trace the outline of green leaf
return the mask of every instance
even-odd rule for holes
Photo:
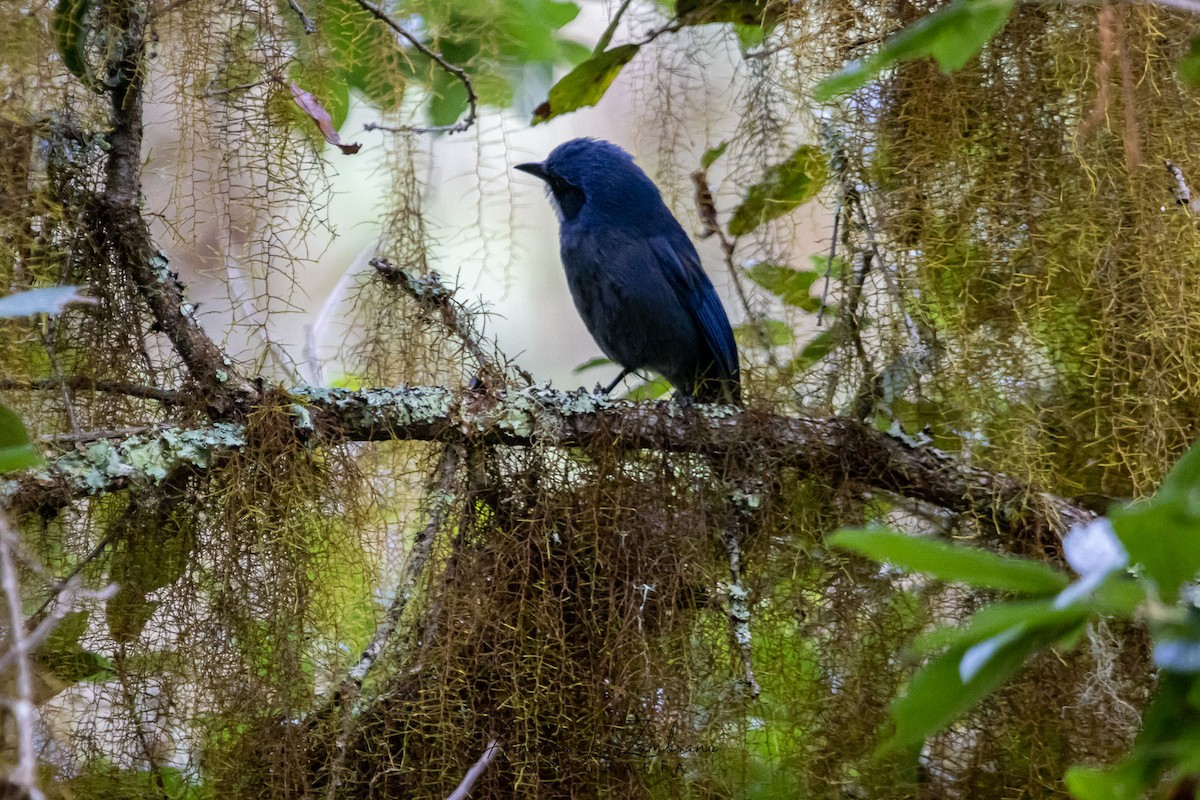
[[[1180,58],[1176,64],[1177,74],[1181,81],[1193,87],[1200,86],[1200,35],[1190,40],[1189,52]]]
[[[639,45],[625,44],[605,51],[579,64],[550,89],[548,99],[535,110],[531,124],[536,125],[560,115],[583,107],[595,105],[599,101],[618,74],[639,50]]]
[[[572,371],[573,374],[578,374],[596,368],[609,366],[613,364],[611,360],[605,357],[595,357],[575,367]]]
[[[1195,677],[1164,673],[1161,677],[1154,697],[1144,714],[1142,727],[1132,749],[1116,766],[1103,770],[1075,767],[1066,774],[1066,784],[1073,796],[1080,800],[1140,800],[1147,790],[1159,783],[1164,772],[1190,773],[1200,768],[1200,716],[1187,700],[1197,685]]]
[[[501,54],[521,63],[542,62],[552,62],[559,57],[561,50],[560,45],[554,34],[555,30],[572,21],[579,13],[579,8],[574,2],[559,2],[555,0],[504,0],[501,4],[503,12],[488,20],[497,30]]]
[[[1109,770],[1072,766],[1065,775],[1065,782],[1071,796],[1077,800],[1139,800],[1146,786],[1136,765],[1123,765]]]
[[[815,197],[823,187],[828,177],[828,160],[820,148],[810,145],[805,145],[798,148],[787,160],[768,169],[762,180],[750,188],[743,202],[734,210],[728,226],[730,234],[738,236],[751,232],[764,223],[788,213],[800,205]]]
[[[0,298],[0,318],[19,318],[42,314],[60,314],[65,306],[74,303],[94,303],[95,299],[82,294],[83,286],[54,286],[23,291]]]
[[[766,263],[759,263],[747,269],[747,276],[757,284],[778,297],[785,304],[813,312],[820,308],[820,299],[811,296],[810,289],[821,276],[816,271],[797,270],[781,265]]]
[[[736,341],[744,347],[753,348],[762,348],[764,344],[764,338],[769,346],[774,347],[788,345],[792,340],[793,333],[790,327],[782,321],[774,319],[763,319],[757,322],[748,322],[733,328]]]
[[[429,102],[429,111],[431,123],[436,126],[454,125],[469,105],[465,86],[456,77],[444,72],[435,73],[431,88],[433,94]]]
[[[655,377],[654,379],[640,384],[634,387],[625,395],[625,399],[636,401],[656,399],[664,396],[672,389],[671,384],[664,377]]]
[[[401,77],[410,63],[397,47],[392,32],[352,0],[322,0],[319,10],[313,10],[319,17],[318,33],[327,47],[318,47],[313,37],[305,36],[293,13],[283,15],[295,26],[299,62],[315,73],[323,69],[328,61],[347,88],[360,92],[373,104],[386,111],[397,108],[403,99],[405,82]],[[419,60],[414,53],[412,60],[427,69],[425,74],[432,75],[428,60]],[[300,80],[301,85],[324,85],[311,79],[318,77],[313,73],[307,82]]]
[[[36,652],[35,658],[40,665],[69,685],[84,680],[104,680],[112,674],[112,663],[100,654],[83,649],[78,640],[86,633],[90,611],[69,612],[51,632],[44,643]]]
[[[59,0],[51,17],[51,27],[57,49],[67,69],[89,88],[95,87],[95,81],[86,59],[86,47],[89,30],[86,20],[90,7],[90,0]]]
[[[984,606],[972,616],[966,624],[959,626],[941,626],[919,636],[912,644],[914,653],[927,654],[950,648],[966,648],[1015,628],[1022,628],[1027,630],[1063,626],[1071,622],[1079,622],[1086,618],[1087,611],[1077,606],[1056,609],[1052,601],[1043,599],[992,603]]]
[[[889,705],[895,725],[894,733],[880,748],[881,753],[919,745],[928,737],[968,710],[997,688],[1016,672],[1034,652],[1060,636],[1066,631],[1037,629],[1032,631],[1019,631],[1000,644],[965,684],[962,680],[960,670],[962,659],[969,647],[963,646],[953,648],[917,672],[913,677],[904,693]]]
[[[0,404],[0,474],[12,472],[42,465],[44,461],[41,455],[32,445],[24,424],[18,415],[6,406]]]
[[[796,373],[806,370],[829,354],[835,345],[837,338],[835,330],[831,328],[815,335],[792,360],[788,366],[789,371]]]
[[[931,56],[936,60],[942,71],[948,73],[961,68],[1003,27],[1013,8],[1013,0],[954,0],[950,4],[924,17],[888,39],[877,54],[866,59],[853,62],[824,80],[814,89],[813,96],[819,102],[825,102],[840,94],[856,90],[885,70],[891,68],[901,61]]]
[[[909,571],[925,573],[943,581],[965,583],[974,587],[995,589],[1026,594],[1054,594],[1069,584],[1067,576],[1042,563],[997,554],[982,550],[904,534],[888,530],[873,530],[841,530],[828,539],[830,545],[853,551],[881,562],[885,562]]]
[[[705,151],[701,158],[701,167],[706,170],[711,167],[714,162],[724,154],[729,144],[728,140],[720,142],[722,143]]]
[[[1146,576],[1156,584],[1165,602],[1174,602],[1182,585],[1195,577],[1200,570],[1200,444],[1195,444],[1175,465],[1156,494],[1148,500],[1112,510],[1109,515],[1113,530],[1128,553],[1132,562],[1143,566]]]
[[[737,37],[741,51],[745,53],[762,44],[765,39],[768,32],[766,27],[756,24],[747,25],[734,22],[732,27]]]

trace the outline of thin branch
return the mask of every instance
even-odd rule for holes
[[[416,584],[430,556],[437,532],[441,529],[455,498],[452,492],[454,479],[462,458],[458,448],[449,445],[444,450],[435,470],[436,481],[430,495],[431,508],[426,524],[415,536],[406,558],[404,571],[392,602],[383,622],[375,632],[356,665],[349,671],[348,680],[359,686],[387,645],[416,589]]]
[[[621,19],[631,4],[632,0],[623,0],[613,17],[599,39],[592,52],[593,56],[598,55],[604,52],[613,37]]]
[[[474,765],[470,768],[460,784],[446,800],[466,800],[475,784],[493,760],[503,749],[499,741],[493,738],[487,745],[483,753]]]
[[[87,377],[65,376],[60,383],[73,391],[92,391],[119,394],[138,398],[155,400],[168,405],[182,405],[187,403],[187,396],[181,392],[119,381],[107,380],[95,380]],[[0,390],[6,391],[37,390],[59,390],[60,380],[51,378],[23,380],[0,377]]]
[[[110,530],[89,553],[73,566],[71,570],[51,587],[51,593],[41,605],[30,615],[30,619],[36,619],[42,615],[51,604],[56,602],[61,595],[73,592],[77,586],[77,576],[85,567],[101,555],[111,542],[115,539],[117,534],[115,530]]]
[[[386,282],[402,289],[421,305],[424,310],[437,312],[441,324],[460,342],[475,361],[480,372],[502,378],[504,371],[486,351],[481,336],[475,331],[471,313],[455,299],[453,290],[443,284],[439,275],[433,272],[417,277],[394,265],[384,258],[373,258],[369,263]],[[533,383],[532,376],[522,370],[517,370],[529,385]]]
[[[120,428],[85,431],[79,431],[72,433],[40,435],[38,440],[47,443],[86,443],[106,439],[119,439],[142,434],[169,429],[176,426],[170,423],[157,423],[152,425],[134,426]]]
[[[0,588],[4,595],[8,616],[9,639],[8,662],[17,669],[13,683],[17,697],[5,700],[12,716],[17,736],[17,764],[10,769],[6,779],[9,784],[19,790],[21,796],[39,800],[44,796],[36,785],[37,767],[34,733],[37,718],[33,700],[34,692],[32,671],[30,667],[22,613],[22,601],[17,571],[12,551],[15,538],[6,521],[0,514]]]
[[[62,600],[49,615],[42,617],[36,626],[23,638],[23,650],[9,649],[0,659],[0,674],[15,664],[17,658],[35,652],[59,623],[73,610],[77,607],[80,600],[102,603],[114,597],[119,588],[117,584],[110,584],[99,590],[86,590],[82,588],[78,579],[73,577],[52,599]],[[34,619],[38,618],[40,614],[36,613],[24,621],[26,626]]]
[[[288,0],[288,4],[302,22],[304,29],[305,35],[312,35],[317,32],[317,28],[314,22],[305,12],[301,6],[294,0]]]
[[[367,130],[384,130],[392,132],[419,133],[446,133],[451,134],[468,130],[476,119],[478,99],[470,77],[464,69],[448,62],[444,57],[427,46],[398,23],[378,6],[368,0],[355,0],[359,6],[390,27],[393,31],[411,44],[413,48],[433,61],[463,84],[467,95],[468,109],[465,117],[452,125],[424,127],[407,126],[395,127],[372,124],[363,127]]]

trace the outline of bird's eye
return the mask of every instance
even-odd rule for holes
[[[551,176],[547,182],[550,195],[555,204],[560,216],[560,221],[569,221],[573,219],[580,213],[585,201],[585,195],[580,188],[556,176]]]

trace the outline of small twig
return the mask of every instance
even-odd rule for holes
[[[839,227],[842,211],[842,200],[840,196],[836,205],[830,244],[821,298],[816,322],[818,327],[822,326],[825,311],[827,306],[828,293],[833,265],[836,257],[836,251]]]
[[[593,56],[598,55],[604,52],[611,40],[623,15],[631,4],[632,0],[623,0],[606,29],[602,34],[592,52]]]
[[[288,0],[288,4],[302,22],[304,29],[305,35],[312,35],[317,32],[317,28],[314,22],[305,12],[296,0]]]
[[[446,61],[444,57],[427,46],[392,18],[378,6],[368,0],[356,0],[357,4],[390,27],[393,31],[410,43],[416,50],[436,63],[444,70],[462,83],[467,94],[468,108],[466,117],[451,125],[423,127],[409,126],[390,127],[371,123],[365,126],[365,130],[384,130],[392,132],[419,133],[446,133],[451,134],[468,130],[475,121],[477,111],[478,99],[470,77],[464,69]]]
[[[503,747],[497,739],[491,739],[487,745],[483,753],[477,761],[467,772],[459,786],[448,796],[446,800],[466,800],[475,784],[496,756],[502,751]]]
[[[648,44],[652,42],[660,36],[669,33],[674,33],[686,28],[688,24],[678,19],[675,19],[661,27],[653,30],[635,44],[640,47]]]
[[[369,263],[388,284],[402,288],[427,311],[436,311],[442,325],[463,344],[481,372],[502,376],[504,371],[485,350],[481,338],[473,327],[470,312],[455,300],[453,290],[443,284],[439,275],[433,272],[417,278],[384,258],[372,258]],[[527,382],[532,384],[532,377],[522,373]]]
[[[57,390],[62,383],[72,391],[93,391],[126,395],[132,397],[155,400],[170,405],[181,405],[187,402],[184,394],[177,391],[111,380],[95,380],[90,378],[77,376],[66,376],[61,380],[47,378],[43,379],[23,380],[0,378],[0,390],[8,391],[31,390]]]
[[[207,89],[201,96],[208,98],[250,89],[267,84],[278,83],[282,83],[276,77],[272,77],[256,81],[218,89]]]
[[[48,443],[81,443],[92,442],[104,439],[123,439],[131,436],[163,430],[175,427],[175,423],[156,423],[156,424],[109,429],[105,429],[57,434],[49,434],[38,437],[40,441]]]
[[[766,354],[768,365],[773,368],[778,367],[771,341],[762,315],[752,308],[741,278],[740,272],[734,262],[734,257],[736,250],[736,239],[730,239],[718,223],[715,203],[708,184],[706,169],[698,169],[691,174],[695,192],[695,197],[700,217],[704,226],[701,238],[717,235],[724,255],[724,261],[751,328],[759,339],[761,346]]]
[[[15,683],[16,697],[5,701],[12,716],[17,734],[17,762],[8,773],[6,781],[18,790],[20,796],[41,800],[44,796],[36,785],[37,756],[34,744],[34,730],[36,723],[33,682],[24,631],[24,621],[21,616],[22,602],[18,576],[12,553],[13,535],[6,520],[0,515],[0,588],[3,592],[8,614],[9,650],[6,655],[16,668]]]
[[[80,427],[72,399],[63,373],[60,369],[56,353],[57,333],[56,321],[50,317],[46,317],[44,326],[40,327],[40,335],[55,381],[62,397],[64,410],[72,432],[79,433]]]
[[[265,351],[288,376],[292,382],[299,382],[301,378],[295,365],[289,356],[270,336],[265,323],[261,323],[256,320],[261,311],[255,307],[245,271],[230,258],[226,258],[226,275],[231,292],[236,295],[236,299],[232,298],[235,306],[240,306],[244,318],[240,322],[250,326],[255,336],[261,341]]]
[[[743,52],[743,59],[747,60],[762,59],[770,56],[781,51],[790,49],[795,45],[791,40],[772,47],[761,50]]]

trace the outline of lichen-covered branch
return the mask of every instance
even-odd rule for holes
[[[143,123],[143,86],[145,75],[145,37],[147,4],[138,0],[124,0],[118,7],[115,30],[122,32],[112,46],[107,65],[112,127],[108,135],[105,188],[100,198],[108,252],[131,275],[161,330],[168,337],[201,390],[210,413],[222,418],[260,396],[255,385],[240,374],[218,345],[203,331],[176,275],[170,271],[166,257],[156,249],[140,209]]]
[[[931,449],[917,448],[860,422],[845,418],[784,417],[720,406],[685,407],[672,402],[638,403],[610,399],[580,390],[565,392],[539,386],[504,392],[455,392],[439,387],[404,387],[363,390],[300,387],[290,408],[299,435],[326,442],[408,440],[463,444],[569,447],[706,453],[714,464],[726,463],[746,469],[794,470],[803,476],[819,476],[830,484],[886,491],[986,519],[1027,547],[1056,549],[1059,534],[1072,524],[1093,518],[1093,513],[1068,500],[1039,491],[1010,476],[981,469]],[[235,423],[219,423],[202,428],[173,428],[114,441],[98,441],[81,450],[64,455],[33,476],[10,482],[0,493],[9,507],[19,511],[59,506],[87,494],[118,490],[140,482],[160,482],[177,469],[205,469],[225,454],[247,445],[245,427]]]

